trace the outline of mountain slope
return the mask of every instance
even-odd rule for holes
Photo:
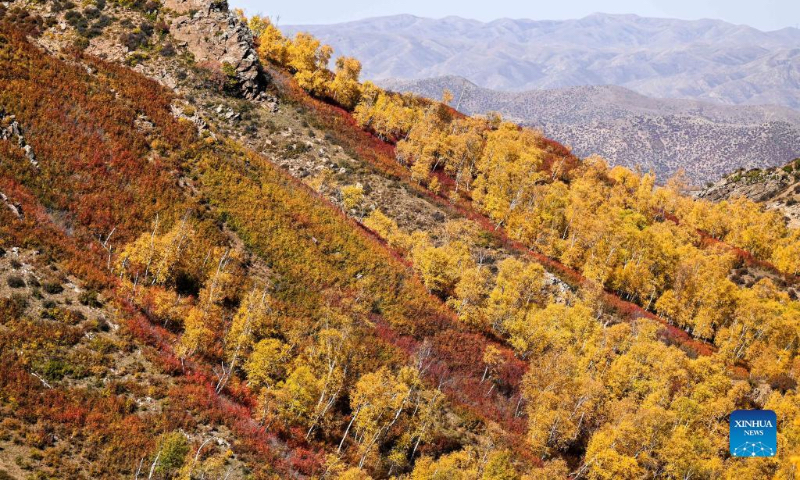
[[[731,104],[775,104],[800,108],[800,30],[789,28],[772,32],[764,32],[748,27],[712,20],[689,21],[621,15],[594,14],[578,20],[544,21],[501,19],[486,23],[455,17],[432,19],[404,15],[374,18],[341,24],[285,26],[281,29],[288,34],[306,30],[332,46],[340,53],[363,60],[365,77],[373,80],[396,79],[420,79],[451,75],[462,76],[482,87],[503,90],[547,89],[583,85],[619,85],[652,97],[702,99]]]
[[[249,22],[262,37],[251,43],[240,19],[221,2],[188,1],[189,16],[152,4],[18,4],[0,15],[0,280],[0,469],[17,478],[29,472],[67,478],[401,478],[610,478],[659,475],[752,478],[762,474],[789,478],[796,473],[798,316],[793,270],[800,241],[776,216],[739,201],[728,210],[684,196],[679,182],[656,188],[653,175],[641,175],[596,159],[579,160],[556,142],[515,124],[465,117],[437,102],[363,86],[351,72],[335,74],[306,59],[325,55],[311,40],[298,49],[256,18]],[[728,413],[741,408],[771,408],[784,420],[778,457],[747,462],[726,455]],[[230,57],[196,61],[220,42],[239,37],[244,55],[260,43],[258,63]],[[712,218],[719,241],[698,231]],[[211,33],[174,38],[201,25]],[[763,262],[751,276],[754,256]]]
[[[425,290],[406,265],[370,234],[273,164],[200,121],[197,111],[151,80],[127,68],[66,48],[61,59],[37,49],[22,34],[5,28],[0,33],[2,135],[0,145],[0,257],[3,363],[0,373],[1,469],[14,477],[30,470],[73,478],[119,478],[153,470],[153,478],[174,478],[180,473],[196,478],[303,478],[326,469],[325,449],[335,451],[346,423],[335,411],[350,412],[335,389],[354,388],[364,371],[400,387],[412,384],[391,428],[381,429],[381,444],[408,429],[406,402],[436,419],[434,434],[422,430],[413,437],[420,452],[434,453],[421,435],[447,445],[484,443],[487,423],[513,426],[521,421],[513,410],[523,367],[505,348],[482,335],[454,328],[451,313]],[[257,399],[241,376],[237,345],[249,354],[268,338],[295,353],[283,398]],[[499,369],[503,393],[480,390],[482,351],[491,343],[508,362]],[[423,347],[435,358],[424,363],[431,373],[404,370],[403,384],[393,376]],[[187,83],[203,93],[206,72],[196,72],[178,60],[170,66],[185,70]],[[206,96],[242,107],[254,104],[211,89]],[[235,336],[238,320],[260,322]],[[366,455],[347,442],[340,456]],[[295,423],[291,418],[315,416],[321,425]],[[269,301],[269,315],[260,310],[258,301]],[[72,306],[80,298],[94,309]],[[492,441],[505,444],[504,435],[494,435]],[[287,117],[300,125],[296,111]],[[284,377],[283,369],[266,378]],[[448,386],[437,375],[457,382]],[[102,297],[102,310],[92,295]]]
[[[520,92],[503,92],[482,88],[460,77],[442,77],[415,81],[386,80],[379,83],[392,90],[415,93],[431,98],[439,98],[446,88],[456,96],[452,105],[468,114],[500,113],[505,117],[542,130],[544,134],[572,147],[576,155],[583,157],[596,153],[614,164],[654,171],[662,179],[669,178],[682,168],[692,180],[699,184],[715,180],[723,173],[739,168],[769,167],[784,164],[787,159],[800,155],[800,113],[788,108],[772,106],[728,106],[700,101],[650,98],[621,87],[610,86],[578,87]]]

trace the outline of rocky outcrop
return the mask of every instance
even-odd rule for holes
[[[209,130],[207,122],[202,117],[194,108],[184,104],[174,103],[170,106],[171,112],[175,118],[180,119],[187,120],[194,124],[199,135],[207,134],[213,138],[217,138],[215,134]]]
[[[794,182],[792,175],[779,169],[771,169],[767,170],[755,169],[747,171],[740,171],[721,179],[699,193],[698,197],[705,198],[712,201],[719,201],[739,196],[743,196],[757,202],[764,202],[776,197]]]
[[[19,123],[14,115],[6,115],[0,110],[0,140],[15,141],[33,167],[38,167],[38,162],[32,147],[28,145],[26,141]]]
[[[780,168],[741,170],[727,176],[695,194],[698,197],[713,201],[721,201],[738,197],[745,197],[756,202],[763,203],[766,208],[781,211],[790,227],[800,227],[800,159],[796,159]]]
[[[5,206],[11,210],[12,214],[19,218],[23,218],[22,208],[20,204],[14,203],[2,192],[0,192],[0,200]]]
[[[228,69],[235,74],[243,95],[248,98],[257,98],[268,81],[257,57],[251,32],[243,22],[228,10],[227,3],[223,0],[166,0],[163,6],[178,15],[171,21],[170,32],[179,44],[185,47],[191,52],[198,63],[211,63],[221,68],[225,74]]]

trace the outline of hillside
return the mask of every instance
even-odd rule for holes
[[[35,4],[15,2],[0,11],[0,477],[203,479],[261,478],[402,479],[688,478],[792,478],[798,470],[798,422],[800,236],[776,214],[744,199],[715,203],[690,198],[680,178],[658,187],[656,177],[609,165],[598,157],[579,159],[560,143],[501,118],[468,117],[435,100],[387,92],[359,79],[359,61],[341,57],[328,69],[333,52],[310,35],[287,39],[264,17],[245,18],[217,0],[72,4],[54,0]],[[782,420],[778,456],[740,460],[727,454],[727,419],[732,409],[773,408]]]
[[[717,202],[743,196],[755,202],[764,204],[767,209],[778,211],[784,216],[791,227],[800,228],[800,163],[797,159],[783,166],[767,169],[739,170],[724,177],[696,193],[698,197]]]
[[[574,87],[516,92],[505,92],[485,89],[457,76],[412,81],[386,80],[379,83],[390,90],[413,93],[438,99],[446,88],[456,95],[452,105],[470,115],[498,112],[506,117],[541,130],[546,135],[570,146],[576,155],[583,157],[596,153],[616,165],[655,171],[659,178],[666,179],[683,169],[694,182],[701,184],[718,179],[722,173],[741,168],[745,169],[783,165],[787,159],[800,155],[800,113],[788,108],[772,106],[732,106],[689,100],[649,98],[619,86]]]
[[[493,341],[473,332],[453,329],[451,316],[395,255],[329,204],[256,153],[227,138],[184,101],[141,74],[64,47],[63,59],[44,53],[4,25],[0,38],[3,65],[1,105],[5,113],[0,168],[2,263],[2,371],[0,378],[3,432],[0,468],[14,479],[33,474],[75,478],[114,478],[149,475],[153,478],[305,478],[328,469],[335,471],[372,453],[366,444],[346,442],[336,463],[325,456],[337,450],[350,408],[339,392],[360,385],[365,401],[377,401],[367,382],[387,382],[386,401],[403,388],[402,403],[389,403],[372,421],[384,423],[390,410],[398,430],[358,424],[358,432],[384,444],[408,429],[418,429],[409,440],[421,454],[433,454],[430,444],[477,446],[486,441],[486,425],[503,424],[513,436],[516,420],[503,399],[517,395],[522,366],[499,344],[496,350],[505,363],[496,371],[503,393],[482,391],[480,355]],[[186,83],[205,93],[204,101],[274,117],[268,100],[256,103],[231,97],[213,83],[213,71],[195,70],[182,58],[160,55],[153,67],[184,70]],[[425,344],[429,373],[413,368],[419,344]],[[139,12],[107,6],[106,13],[142,19]],[[294,110],[283,117],[299,130],[303,115]],[[272,365],[282,357],[291,353],[292,364]],[[491,440],[506,445],[503,433]],[[458,383],[442,385],[441,376]],[[248,385],[241,375],[251,371]]]
[[[306,30],[335,48],[336,52],[360,58],[365,66],[364,75],[369,80],[402,79],[421,79],[452,75],[461,76],[482,87],[498,90],[519,91],[589,85],[620,85],[643,95],[660,98],[688,98],[730,104],[773,104],[800,108],[800,30],[791,28],[768,32],[715,20],[690,21],[597,13],[580,19],[559,21],[540,21],[504,18],[486,23],[457,17],[434,19],[403,15],[367,19],[343,24],[283,26],[282,30],[289,35]]]

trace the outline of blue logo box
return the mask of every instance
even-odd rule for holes
[[[773,457],[777,452],[777,418],[775,412],[770,410],[736,410],[730,414],[730,454],[735,457]]]

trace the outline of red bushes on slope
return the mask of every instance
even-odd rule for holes
[[[475,210],[467,197],[454,204],[447,199],[447,191],[454,188],[454,181],[441,171],[433,172],[445,188],[441,196],[421,187],[412,180],[409,170],[396,163],[393,146],[366,132],[357,125],[351,114],[343,109],[316,99],[303,90],[286,73],[274,69],[270,72],[279,80],[278,86],[282,94],[316,112],[326,128],[333,129],[339,140],[347,139],[346,145],[361,158],[370,163],[384,173],[402,178],[407,186],[420,192],[445,209],[453,211],[476,222],[508,248],[525,253],[567,282],[575,286],[585,285],[587,281],[581,273],[552,258],[531,249],[517,241],[509,239],[502,228],[497,228],[486,216]],[[623,317],[632,320],[643,317],[659,321],[664,327],[663,333],[669,341],[682,345],[698,354],[708,354],[715,349],[704,342],[692,339],[686,332],[671,325],[665,320],[635,304],[624,300],[614,293],[606,291],[604,295],[604,303]],[[541,141],[544,152],[543,167],[547,172],[555,169],[555,175],[562,177],[579,164],[579,160],[566,147],[551,139],[542,136]]]

